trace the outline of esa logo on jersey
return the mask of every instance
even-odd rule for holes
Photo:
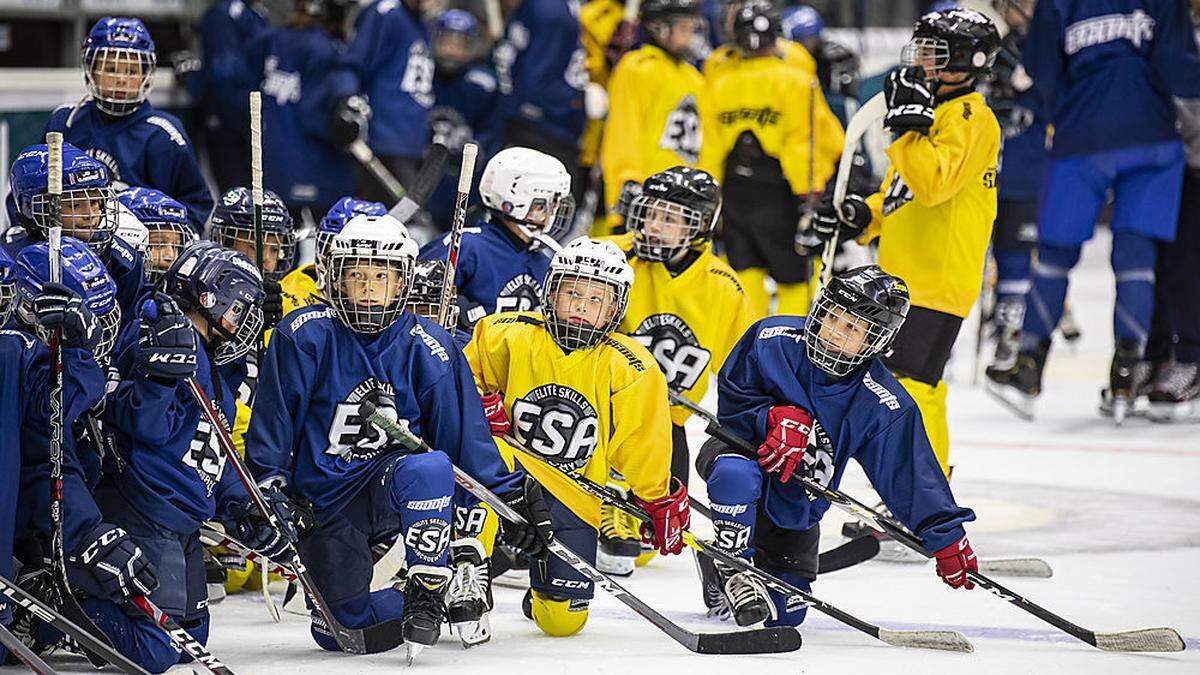
[[[540,306],[540,300],[542,288],[538,280],[528,273],[522,273],[507,281],[498,294],[496,301],[496,312],[513,311],[536,311]]]
[[[400,87],[401,91],[408,93],[421,107],[428,108],[433,105],[434,99],[432,94],[434,71],[434,62],[430,55],[429,49],[424,41],[419,40],[413,42],[410,48],[406,67]]]
[[[187,450],[181,460],[183,464],[193,469],[204,485],[206,490],[206,496],[211,498],[215,488],[221,477],[226,459],[225,454],[219,451],[216,435],[210,423],[202,416]],[[223,417],[221,411],[217,409],[218,416]]]
[[[382,429],[364,419],[360,414],[360,408],[363,401],[371,401],[382,415],[394,421],[398,418],[392,399],[394,392],[391,383],[381,382],[373,377],[369,377],[353,389],[344,401],[337,404],[329,430],[326,454],[335,455],[347,461],[368,460],[379,454],[389,443],[389,439]]]
[[[751,529],[749,525],[732,521],[720,519],[716,519],[712,521],[715,534],[715,544],[720,549],[734,555],[738,555],[746,550],[750,542]]]
[[[597,443],[598,420],[596,410],[586,398],[572,388],[548,383],[536,388],[515,402],[512,409],[516,436],[531,449],[565,470],[572,470],[584,466],[595,450]]]
[[[684,391],[692,388],[704,373],[711,359],[711,352],[702,348],[690,327],[678,316],[666,312],[649,316],[639,324],[631,336],[646,347],[651,352],[664,374],[668,384],[673,390]]]
[[[674,152],[686,163],[693,164],[698,160],[702,139],[702,135],[698,110],[694,96],[689,94],[682,98],[676,106],[667,116],[663,132],[659,140],[659,148]]]
[[[279,60],[277,56],[269,56],[265,59],[264,76],[262,87],[263,93],[276,99],[277,105],[282,106],[300,101],[302,88],[300,74],[279,69]]]
[[[805,477],[826,488],[833,479],[836,469],[833,454],[833,446],[830,438],[818,420],[814,419],[808,446],[803,458],[803,465],[802,470]],[[809,493],[809,500],[813,502],[816,498],[813,493]]]
[[[903,181],[899,172],[895,172],[894,178],[885,195],[882,207],[882,212],[884,216],[889,215],[912,200],[914,196],[911,190]]]
[[[429,563],[436,563],[448,547],[450,540],[450,526],[447,521],[440,519],[425,519],[412,524],[405,532],[404,540],[406,547],[422,560]]]

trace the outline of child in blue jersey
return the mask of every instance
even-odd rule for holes
[[[549,155],[526,148],[509,148],[500,152],[487,163],[479,185],[479,194],[487,212],[475,225],[464,229],[454,281],[458,294],[460,330],[469,335],[476,321],[485,316],[500,311],[538,311],[542,294],[541,283],[549,269],[550,257],[534,235],[560,237],[571,221],[575,205],[570,194],[570,177],[562,163]],[[450,234],[425,245],[419,253],[422,260],[446,260]]]
[[[705,477],[713,512],[717,544],[807,591],[817,574],[819,522],[830,502],[812,498],[792,476],[798,472],[821,485],[837,488],[850,457],[859,463],[895,517],[914,532],[937,561],[937,572],[951,587],[974,587],[965,576],[978,565],[961,524],[974,519],[973,512],[956,504],[926,436],[917,406],[878,357],[887,351],[909,310],[908,290],[903,281],[872,265],[839,274],[818,294],[810,317],[776,316],[755,322],[733,349],[718,378],[718,418],[728,431],[758,446],[757,457],[713,441],[705,445],[696,461],[698,472]],[[799,625],[807,608],[790,606],[782,595],[765,589],[754,576],[719,566],[704,568],[705,601],[711,609],[723,606],[744,626],[768,620],[770,625]]]
[[[212,196],[202,175],[190,142],[178,118],[157,109],[146,100],[156,62],[155,46],[148,31],[139,19],[104,17],[93,26],[83,45],[81,57],[89,96],[77,104],[61,106],[52,113],[44,130],[62,132],[65,139],[105,164],[111,173],[113,181],[127,185],[157,188],[188,206],[190,222],[198,232],[213,205]]]
[[[157,283],[177,258],[183,248],[199,239],[196,232],[189,226],[186,209],[182,204],[161,192],[150,188],[134,187],[118,193],[118,200],[146,229],[146,243],[143,262],[150,285]]]
[[[451,538],[452,462],[503,498],[539,527],[505,525],[506,540],[537,555],[549,537],[549,516],[536,483],[506,468],[491,437],[466,359],[444,328],[405,311],[417,251],[404,226],[392,216],[355,216],[330,243],[321,265],[321,290],[325,301],[290,312],[274,331],[263,365],[246,442],[246,461],[271,498],[282,504],[299,503],[312,510],[313,518],[300,535],[300,554],[338,622],[353,629],[401,618],[405,640],[415,650],[437,641],[444,615],[451,572],[446,565]],[[407,584],[371,592],[371,545],[398,533],[405,546]],[[427,454],[408,454],[363,417],[364,401],[406,423],[436,450]],[[325,625],[313,621],[312,636],[323,649],[339,649]]]

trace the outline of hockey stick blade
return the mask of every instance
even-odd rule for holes
[[[879,553],[880,549],[878,538],[872,535],[864,535],[820,554],[819,559],[818,574],[825,574],[838,571],[871,560]]]
[[[4,625],[0,623],[0,643],[7,647],[13,655],[33,672],[39,675],[58,675],[56,671],[23,643]]]
[[[1014,558],[1010,559],[979,560],[979,570],[986,574],[998,576],[1034,578],[1052,578],[1053,570],[1047,562],[1038,558]]]
[[[973,646],[963,634],[955,631],[901,631],[879,628],[878,639],[892,646],[911,648],[918,648],[966,653],[974,652]]]
[[[1177,631],[1168,627],[1162,627],[1112,633],[1095,633],[1095,646],[1105,651],[1118,652],[1175,652],[1184,651],[1185,643]]]

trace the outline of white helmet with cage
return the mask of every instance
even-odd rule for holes
[[[412,282],[418,247],[402,223],[390,215],[358,215],[351,219],[339,234],[334,237],[324,255],[321,290],[338,317],[349,329],[366,334],[380,333],[395,322],[403,311]]]
[[[527,227],[553,236],[565,232],[571,221],[575,207],[571,192],[571,178],[562,162],[551,156],[529,148],[513,147],[500,151],[488,162],[480,179],[479,191],[482,202],[489,209],[519,222]]]
[[[557,252],[552,259],[543,289],[542,308],[547,328],[555,342],[566,352],[593,347],[614,331],[623,319],[634,274],[623,252],[612,242],[579,237]]]

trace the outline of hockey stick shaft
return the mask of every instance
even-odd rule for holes
[[[225,534],[208,528],[201,528],[199,534],[209,545],[224,547],[244,560],[255,564],[264,567],[269,574],[274,574],[289,582],[298,582],[297,577],[292,569],[284,564],[269,560],[257,552]]]
[[[28,611],[39,620],[53,627],[68,636],[85,649],[100,656],[103,660],[98,666],[111,665],[130,675],[148,675],[147,671],[142,668],[92,633],[48,606],[8,579],[0,576],[0,593],[16,604]]]
[[[0,623],[0,642],[19,660],[28,667],[30,671],[39,675],[58,675],[56,671],[23,643],[4,625]]]
[[[854,156],[862,138],[870,128],[886,114],[887,108],[883,93],[879,93],[867,101],[848,122],[845,134],[843,148],[836,175],[832,199],[835,212],[841,217],[841,208],[845,201],[854,162]],[[822,255],[822,268],[818,290],[828,284],[832,276],[834,258],[838,244],[838,234],[841,227],[836,227],[832,237],[826,242]]]
[[[459,250],[465,224],[467,205],[473,180],[474,167],[479,147],[473,143],[467,143],[463,149],[452,225],[447,248],[447,257],[438,310],[438,323],[449,330],[454,329],[448,323],[450,303],[456,300],[451,296],[456,274]]]
[[[550,551],[590,581],[612,595],[690,651],[701,653],[776,653],[798,649],[800,645],[799,634],[793,630],[766,629],[728,634],[699,634],[686,630],[649,606],[562,543],[552,539],[547,545]],[[524,517],[496,495],[455,465],[454,470],[456,483],[493,508],[499,517],[511,522],[526,523]],[[428,445],[403,425],[388,419],[378,412],[364,409],[369,420],[394,440],[413,450],[433,451]]]
[[[398,202],[408,196],[408,191],[375,154],[366,142],[360,138],[354,141],[349,147],[349,152],[390,194],[394,202]]]
[[[1013,605],[1072,636],[1093,646],[1109,651],[1144,651],[1161,652],[1182,651],[1184,644],[1177,631],[1167,627],[1136,630],[1116,633],[1099,633],[1080,626],[1046,609],[977,571],[969,571],[965,574],[970,581]],[[879,513],[860,501],[840,491],[823,486],[799,474],[794,474],[793,479],[798,481],[812,496],[825,499],[862,522],[890,535],[895,541],[927,558],[933,557],[925,549],[921,541],[893,519]],[[670,393],[672,402],[687,407],[708,419],[708,434],[744,451],[757,452],[752,444],[723,428],[711,414],[682,397]]]
[[[446,167],[449,157],[449,151],[446,146],[439,143],[432,144],[427,152],[426,158],[413,181],[412,189],[391,207],[389,214],[406,224],[427,201],[445,173]]]
[[[264,256],[263,206],[264,202],[263,183],[261,92],[251,91],[249,95],[250,131],[251,185],[253,241],[256,267],[261,275],[265,275]],[[267,327],[264,323],[256,339],[256,362],[261,365],[265,349],[265,335]]]
[[[137,608],[164,631],[172,642],[184,653],[190,656],[207,670],[215,675],[234,675],[232,670],[227,667],[202,644],[185,630],[171,617],[158,607],[147,596],[134,596],[130,598],[130,603]]]

